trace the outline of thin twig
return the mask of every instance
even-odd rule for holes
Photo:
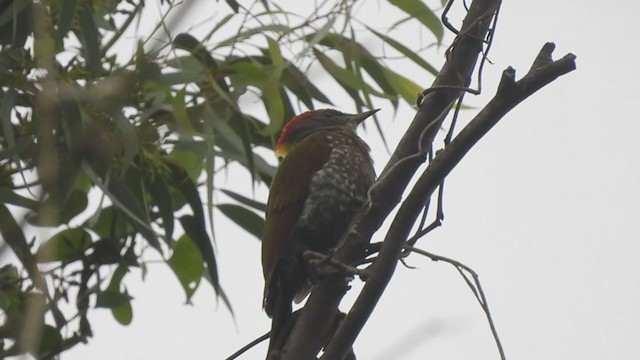
[[[269,339],[271,334],[271,331],[268,332],[252,341],[225,359],[228,360],[232,360],[236,359],[241,355],[253,347],[265,340]]]
[[[331,254],[325,254],[309,250],[305,250],[303,253],[303,257],[310,262],[310,266],[319,266],[324,264],[328,264],[332,267],[342,272],[356,276],[358,276],[361,280],[366,281],[368,274],[366,270],[359,269],[341,262],[333,258]]]
[[[481,306],[485,314],[502,360],[506,359],[502,345],[493,320],[488,303],[478,276],[474,270],[466,265],[456,260],[435,254],[416,248],[409,246],[405,246],[405,250],[417,253],[427,257],[436,262],[440,261],[453,265],[463,278]],[[471,275],[473,282],[466,276],[465,272]]]

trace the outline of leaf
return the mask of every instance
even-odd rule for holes
[[[371,28],[367,27],[369,31],[370,31],[390,45],[406,57],[432,74],[437,76],[438,71],[421,57],[410,49],[394,39],[390,37],[376,31]]]
[[[127,235],[131,235],[135,230],[124,215],[119,212],[113,205],[99,210],[100,212],[95,224],[91,224],[91,220],[87,220],[84,225],[84,226],[89,228],[101,238],[117,239]]]
[[[207,154],[210,150],[205,142],[201,141],[181,141],[175,145],[174,149],[170,154],[170,158],[187,172],[189,176],[193,181],[197,180],[201,173],[203,168],[203,162]]]
[[[178,239],[174,246],[173,253],[167,262],[177,277],[185,292],[186,296],[186,302],[189,303],[191,298],[199,284],[204,272],[203,257],[199,248],[189,235],[186,234]]]
[[[262,202],[256,201],[234,192],[230,190],[222,189],[218,189],[223,193],[233,199],[245,205],[253,208],[262,212],[266,212],[266,204]]]
[[[17,93],[15,89],[10,89],[5,92],[0,105],[0,120],[2,123],[2,134],[8,146],[10,151],[16,147],[16,140],[13,125],[11,121],[12,112],[16,103],[17,97]],[[18,159],[17,154],[20,151],[17,151],[12,154],[12,159],[20,172],[23,182],[27,184],[22,168],[22,162]]]
[[[109,180],[108,188],[91,168],[87,165],[83,165],[83,169],[85,173],[110,199],[113,203],[115,207],[121,210],[124,215],[131,220],[131,224],[142,236],[146,238],[150,245],[161,253],[163,253],[154,230],[150,227],[150,221],[146,212],[143,207],[133,194],[130,189],[125,186],[121,181],[114,177]]]
[[[339,80],[342,86],[347,86],[355,90],[363,90],[382,98],[386,98],[389,97],[372,88],[349,71],[337,65],[335,62],[325,55],[318,49],[314,48],[313,50],[314,54],[324,69],[337,80]]]
[[[167,185],[165,179],[158,175],[157,175],[151,180],[147,180],[146,183],[150,194],[154,202],[158,207],[165,232],[165,239],[170,246],[172,242],[174,229],[174,211],[172,199]]]
[[[76,12],[76,6],[78,0],[61,0],[59,3],[59,8],[57,12],[58,17],[57,21],[56,44],[57,48],[63,48],[63,40],[71,29],[73,19]]]
[[[265,222],[263,218],[259,216],[255,213],[241,206],[233,204],[218,204],[217,208],[226,216],[242,228],[259,239],[261,238]]]
[[[94,19],[94,15],[91,7],[91,3],[82,1],[83,4],[81,14],[78,18],[80,29],[80,38],[83,45],[82,50],[89,70],[94,77],[98,77],[102,71],[102,58],[100,48],[100,34],[98,30]]]
[[[221,297],[228,309],[233,312],[229,301],[219,283],[216,259],[212,244],[207,235],[206,230],[203,224],[199,224],[196,218],[190,215],[186,215],[180,218],[180,222],[185,231],[186,235],[190,237],[195,243],[200,251],[201,256],[202,256],[207,267],[207,279],[211,284],[216,292],[217,295]]]
[[[129,325],[132,321],[132,307],[130,302],[126,302],[118,306],[111,308],[111,312],[114,317],[120,324],[125,326]]]
[[[0,235],[2,235],[2,239],[9,245],[20,261],[24,264],[28,262],[27,260],[31,257],[30,250],[21,228],[7,208],[3,203],[0,203]]]
[[[185,169],[176,164],[166,163],[170,170],[171,178],[173,182],[173,186],[179,190],[184,197],[191,208],[194,216],[198,223],[202,225],[202,229],[206,233],[204,226],[205,222],[204,211],[198,190],[194,181],[189,176]]]
[[[224,47],[233,45],[239,41],[244,40],[254,35],[259,34],[263,34],[269,32],[273,32],[280,35],[284,35],[291,32],[291,28],[285,25],[271,24],[250,29],[239,33],[229,38],[218,43],[215,47],[216,48]]]
[[[64,139],[70,152],[73,153],[78,151],[82,151],[81,148],[85,140],[84,136],[82,116],[77,100],[70,95],[69,99],[60,102],[59,104],[62,111],[61,124],[64,131]]]
[[[307,41],[307,46],[310,48],[314,47],[317,44],[327,35],[332,28],[335,23],[338,17],[334,16],[329,18],[326,24],[319,30],[312,35]]]
[[[292,64],[290,64],[283,70],[282,77],[282,83],[305,104],[306,107],[310,109],[314,109],[312,98],[329,105],[333,105],[333,103],[309,80],[309,78]]]
[[[106,290],[97,294],[95,306],[99,308],[111,308],[119,306],[125,303],[129,303],[132,298],[129,294],[115,290]]]
[[[42,329],[42,331],[38,351],[38,355],[48,355],[48,353],[55,353],[59,351],[63,344],[63,339],[58,329],[46,323]]]
[[[185,97],[186,91],[183,89],[176,92],[175,96],[171,97],[171,103],[174,117],[176,121],[177,127],[177,131],[185,135],[193,135],[197,133],[193,128],[189,119],[187,112],[185,101]]]
[[[218,68],[215,60],[211,56],[209,52],[206,48],[201,42],[191,35],[186,33],[180,33],[174,38],[173,43],[174,47],[187,51],[194,57],[202,64],[207,68],[212,69]]]
[[[442,41],[444,33],[443,27],[439,18],[420,0],[389,0],[389,3],[397,7],[406,13],[412,18],[415,18],[428,28],[434,35],[439,43]]]
[[[67,263],[81,259],[86,251],[92,244],[92,240],[90,234],[82,228],[71,228],[62,231],[53,236],[39,247],[36,254],[38,262],[42,262],[61,261]]]
[[[423,89],[412,81],[401,75],[389,69],[385,69],[385,75],[397,93],[401,95],[406,102],[410,104],[415,103],[415,99],[422,90]]]
[[[226,0],[226,2],[232,9],[235,13],[238,13],[239,9],[239,3],[235,0]]]
[[[0,187],[0,203],[6,204],[10,204],[18,206],[29,209],[34,210],[38,208],[38,202],[18,194],[10,189],[4,187]]]
[[[132,124],[124,115],[122,111],[113,111],[112,116],[114,122],[122,137],[122,142],[124,146],[124,156],[125,164],[129,164],[132,163],[135,156],[139,150],[138,138],[135,125]]]
[[[103,292],[98,293],[95,306],[98,307],[110,308],[113,316],[116,321],[122,325],[127,326],[132,322],[133,313],[130,300],[133,298],[126,292],[120,292],[108,290]]]

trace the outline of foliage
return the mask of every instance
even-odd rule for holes
[[[255,1],[248,9],[233,0],[212,5],[218,16],[209,23],[210,30],[200,38],[186,32],[168,36],[172,40],[160,45],[153,41],[169,28],[166,19],[187,7],[186,2],[161,1],[163,17],[154,29],[136,42],[133,56],[125,59],[117,49],[145,14],[145,1],[12,0],[0,2],[0,230],[3,240],[0,249],[3,260],[14,259],[0,268],[0,307],[5,317],[0,329],[0,357],[29,352],[40,358],[52,357],[93,335],[87,313],[94,308],[110,308],[116,321],[124,325],[132,322],[131,296],[124,281],[131,268],[146,269],[151,257],[158,257],[172,269],[184,289],[187,303],[204,277],[230,308],[219,281],[212,241],[215,208],[255,236],[261,234],[263,204],[237,193],[217,187],[214,176],[234,163],[245,169],[255,183],[269,184],[275,168],[259,154],[271,148],[283,124],[300,110],[332,105],[332,99],[307,76],[308,68],[321,69],[323,77],[332,78],[353,101],[357,110],[373,107],[374,101],[386,101],[396,109],[401,99],[412,104],[421,87],[392,69],[358,42],[357,20],[352,14],[354,1],[328,2],[308,16],[297,15],[269,1]],[[413,16],[434,34],[434,42],[441,43],[443,30],[431,11],[419,1],[390,1]],[[437,70],[381,29],[370,28],[366,31],[433,74]],[[264,108],[265,118],[258,118],[243,108],[242,99],[255,96]]]

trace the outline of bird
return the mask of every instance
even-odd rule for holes
[[[267,315],[273,319],[269,352],[283,344],[291,327],[292,303],[302,301],[309,293],[312,287],[309,277],[309,266],[301,254],[306,250],[324,253],[336,246],[358,210],[367,199],[367,193],[376,176],[369,148],[366,142],[357,135],[357,126],[380,109],[376,109],[358,114],[347,114],[331,108],[304,112],[292,118],[283,128],[274,148],[276,155],[281,161],[270,185],[264,228],[262,236],[262,262],[265,285],[263,299],[263,307]]]

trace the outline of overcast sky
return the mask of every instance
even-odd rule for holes
[[[549,40],[557,43],[556,59],[570,52],[576,54],[578,70],[558,79],[513,110],[473,149],[446,180],[444,225],[418,244],[421,248],[462,261],[479,273],[508,359],[640,359],[640,226],[640,128],[637,62],[640,57],[637,35],[640,3],[634,1],[552,0],[504,0],[490,57],[493,63],[484,72],[482,97],[467,97],[469,105],[481,106],[492,95],[503,68],[515,66],[519,78],[525,73],[542,45]],[[270,328],[268,319],[261,309],[262,283],[258,242],[242,230],[217,218],[220,279],[235,309],[235,323],[228,311],[216,302],[213,291],[204,283],[193,299],[194,306],[183,306],[184,294],[173,274],[163,264],[152,266],[144,283],[136,272],[127,276],[128,291],[135,297],[133,323],[127,327],[118,325],[107,310],[92,311],[91,318],[95,338],[62,356],[64,360],[89,359],[223,359]],[[358,359],[499,359],[486,319],[467,286],[452,267],[415,256],[408,259],[414,270],[401,267],[355,345]],[[413,114],[407,106],[386,126],[392,144],[398,140]],[[367,16],[373,23],[389,15],[378,10],[378,2],[370,1],[361,6],[361,17]],[[375,134],[365,134],[374,149],[374,157],[380,170],[388,157]],[[246,354],[242,359],[264,359],[265,343]],[[431,79],[421,82],[422,74],[404,74],[427,88]],[[392,119],[394,110],[388,104],[380,113],[381,118]],[[191,13],[194,24],[211,13]],[[255,197],[264,202],[267,192],[260,188]],[[471,110],[463,114],[462,126],[475,112]],[[345,100],[342,110],[353,111],[353,105]],[[442,58],[442,51],[429,57]]]

